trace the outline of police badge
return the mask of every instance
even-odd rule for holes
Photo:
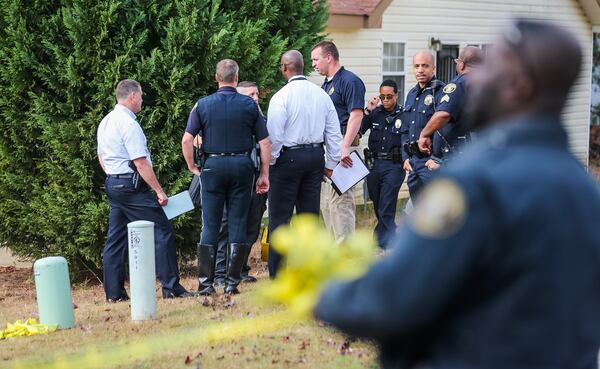
[[[331,96],[334,92],[335,90],[333,86],[332,86],[328,92],[328,96],[329,95]]]
[[[425,105],[429,106],[430,105],[433,103],[433,95],[427,95],[424,100]]]
[[[402,122],[401,121],[400,119],[396,119],[395,123],[395,127],[396,129],[400,129],[401,127]]]
[[[446,94],[450,94],[455,91],[457,87],[456,84],[452,83],[450,83],[444,87],[443,92]]]

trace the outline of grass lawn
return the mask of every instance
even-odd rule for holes
[[[265,303],[260,297],[259,289],[268,281],[265,263],[259,261],[259,248],[255,245],[251,259],[252,273],[260,278],[257,284],[241,284],[242,294],[226,299],[222,294],[210,299],[201,298],[158,300],[158,320],[134,324],[131,320],[129,303],[108,304],[104,300],[102,285],[77,285],[73,286],[76,328],[43,335],[0,340],[0,368],[11,367],[24,358],[31,369],[51,362],[55,354],[82,359],[91,350],[97,349],[101,352],[96,358],[107,368],[269,368],[379,368],[376,349],[371,342],[352,339],[316,321],[301,321],[289,324],[279,329],[270,329],[271,322],[264,320],[264,316],[283,312],[283,307]],[[3,329],[7,323],[38,316],[32,272],[29,268],[0,267],[0,324]],[[210,331],[232,321],[249,321],[260,331],[235,338],[210,341],[198,338],[198,332]],[[357,228],[373,229],[375,221],[371,204],[357,206]],[[190,290],[196,290],[195,265],[183,272],[182,284]],[[406,200],[398,200],[398,219]],[[117,357],[115,363],[105,360]]]

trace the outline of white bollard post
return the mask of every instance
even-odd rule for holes
[[[131,300],[131,320],[138,321],[153,319],[157,319],[157,307],[155,285],[156,274],[155,269],[155,252],[154,229],[154,223],[147,221],[136,221],[128,224],[129,261],[130,286]]]

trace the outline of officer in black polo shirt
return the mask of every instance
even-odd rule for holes
[[[329,41],[323,41],[313,46],[311,53],[312,66],[320,74],[326,77],[321,87],[330,97],[335,107],[338,117],[343,138],[341,153],[341,161],[344,166],[352,166],[352,161],[349,156],[352,146],[358,146],[358,136],[363,116],[363,111],[365,100],[365,86],[361,79],[355,74],[342,66],[339,59],[339,52],[335,44]],[[340,241],[355,231],[355,203],[352,189],[339,196],[330,183],[322,185],[321,194],[321,210],[326,227],[333,232],[336,240]]]
[[[219,86],[218,92],[197,101],[198,124],[187,125],[182,141],[183,154],[189,170],[196,175],[201,175],[202,188],[201,193],[203,207],[202,212],[202,231],[201,240],[198,245],[199,281],[199,294],[208,295],[215,293],[213,285],[215,273],[216,256],[218,236],[224,207],[228,210],[229,240],[227,254],[227,269],[225,294],[239,294],[237,287],[241,280],[240,272],[244,261],[244,252],[247,246],[246,233],[247,216],[249,207],[254,176],[253,164],[249,157],[253,142],[253,135],[260,143],[262,160],[259,177],[255,184],[257,193],[266,193],[269,188],[268,172],[271,147],[266,129],[255,102],[250,97],[239,94],[236,90],[239,68],[235,60],[225,59],[217,64],[215,79]],[[193,139],[200,131],[202,136],[202,148],[207,158],[201,169],[195,166],[193,155]]]
[[[373,166],[366,180],[369,196],[373,202],[377,223],[375,230],[379,245],[383,249],[387,248],[388,242],[396,229],[395,218],[398,194],[406,173],[403,168],[402,152],[402,130],[404,122],[404,113],[401,107],[397,104],[398,94],[397,83],[392,80],[385,80],[380,86],[380,94],[369,101],[368,106],[365,110],[365,116],[362,121],[361,135],[370,130],[368,145],[370,155],[373,159]]]

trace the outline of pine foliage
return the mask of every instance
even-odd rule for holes
[[[0,0],[0,147],[0,245],[8,246],[18,255],[35,258],[51,255],[67,256],[73,270],[98,270],[101,266],[101,253],[108,225],[108,205],[104,192],[104,176],[96,157],[96,128],[102,118],[115,105],[114,88],[119,80],[129,77],[140,81],[144,90],[144,107],[137,117],[146,134],[159,180],[169,195],[187,189],[191,177],[183,162],[180,143],[189,111],[198,98],[215,91],[214,70],[217,61],[223,58],[233,58],[240,64],[240,79],[256,81],[264,92],[272,93],[283,84],[278,69],[280,55],[287,49],[297,49],[304,53],[309,68],[310,47],[321,39],[327,17],[326,1],[304,0],[171,0]],[[200,215],[198,211],[177,218],[174,222],[181,256],[191,256],[200,233]]]

